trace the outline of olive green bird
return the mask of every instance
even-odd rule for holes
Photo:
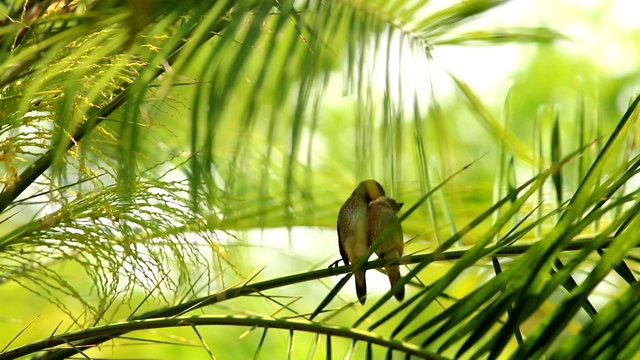
[[[350,262],[354,262],[365,253],[369,248],[371,243],[368,238],[368,234],[367,215],[369,207],[369,203],[385,195],[384,189],[376,180],[365,180],[359,184],[340,209],[337,222],[337,228],[340,254],[345,264],[349,266]],[[354,273],[356,288],[356,293],[361,304],[365,304],[367,291],[366,286],[365,269],[360,269]]]
[[[382,196],[374,200],[369,204],[367,216],[369,247],[377,240],[390,228],[397,222],[398,218],[397,214],[403,205],[403,203],[398,203],[394,199]],[[378,256],[383,259],[398,258],[402,257],[404,244],[402,228],[400,222],[396,226],[375,251]],[[401,278],[399,264],[394,264],[385,266],[385,270],[389,278],[392,288]],[[403,301],[405,293],[404,287],[394,294],[398,301]]]

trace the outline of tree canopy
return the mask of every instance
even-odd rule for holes
[[[632,358],[640,347],[637,280],[639,210],[637,176],[640,160],[637,150],[637,40],[617,4],[578,5],[544,1],[533,11],[516,0],[400,1],[63,0],[16,0],[0,3],[0,169],[0,276],[4,345],[0,359],[126,356],[248,358],[273,353],[295,358],[411,356],[417,358]],[[381,269],[395,261],[363,257],[350,266],[328,267],[339,257],[336,230],[337,211],[361,180],[378,179],[389,195],[405,203],[399,215],[405,238],[401,283],[390,289]],[[600,57],[584,53],[584,37],[595,33],[569,34],[576,20],[591,17],[592,27],[603,26],[594,47],[612,40]],[[369,268],[369,302],[360,307],[350,282],[353,269]],[[402,285],[408,290],[403,303],[391,298]]]

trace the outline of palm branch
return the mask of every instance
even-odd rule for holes
[[[281,350],[296,357],[295,341],[308,332],[309,357],[347,349],[370,357],[397,352],[421,358],[480,357],[499,358],[630,356],[636,352],[636,280],[631,266],[638,228],[636,190],[629,187],[640,163],[632,151],[637,97],[610,134],[586,122],[583,111],[576,114],[581,139],[569,146],[562,140],[559,113],[546,109],[537,116],[535,144],[530,147],[510,130],[508,115],[502,123],[463,80],[450,73],[451,82],[476,119],[492,133],[500,147],[492,203],[469,216],[456,211],[453,182],[484,159],[455,167],[450,130],[429,77],[440,47],[511,42],[551,42],[565,37],[547,28],[471,29],[464,28],[507,1],[470,0],[436,10],[428,1],[297,2],[291,1],[91,1],[19,1],[6,8],[1,33],[0,89],[3,180],[0,201],[4,234],[0,238],[2,284],[15,283],[58,306],[74,324],[51,328],[41,340],[15,345],[19,332],[0,354],[0,359],[29,355],[49,359],[91,354],[89,349],[109,341],[126,341],[134,330],[189,327],[200,345],[212,358],[217,351],[206,334],[210,329],[264,329],[254,351],[259,355],[278,328],[289,340]],[[351,267],[325,268],[325,262],[305,265],[292,275],[283,275],[284,265],[265,281],[264,268],[242,265],[242,246],[265,252],[273,240],[258,244],[242,240],[256,229],[334,228],[338,206],[355,182],[374,176],[410,205],[400,218],[407,232],[423,234],[408,248],[416,251],[401,260],[408,266],[400,285],[412,287],[406,302],[392,305],[393,288],[363,311],[339,295],[350,276]],[[354,119],[326,116],[324,106],[336,89],[335,72],[343,71],[341,93],[353,99]],[[617,281],[617,292],[601,305],[591,301],[596,288]],[[461,294],[455,286],[471,270],[486,277]],[[361,259],[354,266],[381,269],[386,262]],[[527,166],[535,172],[530,179],[517,179],[516,166]],[[420,75],[402,68],[406,57],[415,58],[412,69],[429,69]],[[578,185],[573,189],[565,180],[574,168]],[[437,264],[448,264],[435,279],[431,274]],[[314,296],[302,296],[307,285],[314,284]],[[550,133],[549,155],[540,143]],[[289,248],[309,240],[291,237]],[[551,205],[542,202],[552,187]],[[300,292],[287,296],[290,285]],[[254,313],[256,303],[267,312]],[[333,276],[347,274],[333,285]]]

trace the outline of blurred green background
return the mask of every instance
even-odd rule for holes
[[[370,68],[364,89],[380,99],[390,92],[402,99],[403,107],[385,110],[384,103],[359,104],[356,94],[358,85],[345,80],[347,54],[340,53],[321,59],[323,67],[331,70],[324,85],[322,101],[301,111],[304,117],[298,153],[299,167],[294,180],[296,212],[305,216],[293,219],[282,215],[290,204],[280,198],[256,201],[259,189],[249,188],[256,180],[267,184],[270,194],[285,188],[284,176],[261,180],[262,172],[246,170],[267,167],[275,173],[286,173],[291,139],[287,120],[298,116],[295,105],[298,94],[290,94],[291,89],[278,89],[278,77],[266,78],[263,97],[255,98],[255,110],[246,105],[267,52],[266,43],[257,42],[232,94],[227,98],[216,136],[216,168],[211,172],[244,197],[229,196],[219,216],[225,225],[215,235],[222,246],[217,254],[203,245],[203,255],[225,269],[212,287],[220,289],[257,273],[255,281],[324,268],[339,257],[335,224],[338,208],[361,179],[376,178],[393,197],[410,205],[423,195],[418,155],[412,152],[416,128],[424,135],[432,183],[438,183],[455,171],[477,160],[432,198],[435,215],[425,206],[402,223],[408,243],[406,253],[428,252],[492,204],[502,136],[472,111],[447,72],[467,83],[499,123],[504,123],[515,136],[508,141],[523,151],[514,153],[518,183],[530,178],[537,166],[531,158],[539,136],[533,126],[538,118],[544,154],[550,153],[553,111],[557,111],[562,132],[564,154],[578,147],[577,121],[580,101],[585,100],[585,117],[592,135],[610,132],[639,88],[640,6],[633,1],[515,0],[464,25],[460,30],[545,26],[566,35],[568,39],[547,44],[470,44],[466,46],[434,45],[432,63],[414,55],[401,38],[386,39],[393,55],[402,59],[389,61],[390,73],[400,75],[390,82],[398,87],[385,88],[384,52],[369,51],[362,59]],[[193,55],[199,59],[177,77],[182,85],[169,87],[162,97],[147,99],[144,115],[153,126],[141,133],[141,148],[150,149],[138,162],[152,174],[162,174],[188,157],[191,116],[199,88],[194,85],[210,65],[206,62],[214,46],[206,44]],[[53,294],[73,315],[33,292],[18,279],[3,284],[0,343],[15,345],[37,340],[83,321],[82,306],[73,295]],[[209,357],[190,328],[134,332],[126,336],[149,342],[119,340],[86,353],[97,358],[205,358]],[[219,314],[272,314],[296,298],[293,308],[310,309],[331,289],[338,278],[279,288],[278,296],[289,295],[271,303],[245,296],[206,310]],[[227,327],[198,328],[218,359],[252,358],[263,330]],[[493,275],[489,262],[465,272],[448,291],[448,295],[459,299]],[[285,331],[270,330],[258,358],[281,357],[291,339]],[[49,268],[80,288],[91,289],[92,284],[77,264],[61,262]],[[140,289],[131,298],[117,299],[107,307],[108,319],[126,318],[146,294]],[[386,111],[395,111],[397,123],[373,122],[374,128],[359,129],[358,106],[377,119]],[[386,277],[375,271],[367,272],[371,303],[389,289]],[[296,333],[293,359],[307,356],[316,335]],[[275,75],[288,69],[288,48],[283,46],[269,61]],[[428,285],[449,269],[449,262],[437,262],[424,271],[421,280]],[[390,161],[385,129],[392,125],[401,157]],[[355,305],[336,315],[335,320],[349,325],[365,311]],[[349,351],[350,341],[335,338],[333,356],[342,358]],[[114,113],[106,126],[116,134],[127,112]],[[338,295],[342,304],[356,300],[352,282]],[[287,94],[282,101],[291,102],[291,112],[279,111],[277,90]],[[154,298],[143,305],[142,310],[180,300]],[[595,295],[606,299],[614,295],[618,288],[613,284]],[[578,184],[572,174],[579,162],[570,165],[565,184]],[[245,115],[257,110],[259,119],[246,128]],[[20,221],[13,219],[0,225],[0,232],[6,233]],[[433,1],[425,14],[452,1]],[[184,178],[186,171],[171,171],[166,177]],[[283,209],[262,216],[263,206]],[[463,239],[461,246],[474,243],[473,233]],[[354,358],[363,358],[365,349],[359,347]],[[104,139],[95,136],[92,145],[101,146]],[[324,348],[318,349],[315,358],[325,358]],[[366,141],[376,143],[364,154]],[[396,301],[390,301],[385,306],[393,310]],[[415,108],[421,112],[419,117],[412,116]],[[87,289],[87,299],[96,295]],[[446,299],[436,306],[447,307]],[[431,111],[436,103],[440,113]]]

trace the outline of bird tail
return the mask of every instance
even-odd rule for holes
[[[365,269],[361,269],[355,272],[356,293],[359,300],[362,305],[364,305],[366,300],[366,296],[367,292],[366,286]]]
[[[385,269],[389,278],[392,287],[399,282],[401,276],[400,272],[399,265],[390,265],[385,267]],[[404,286],[394,294],[395,298],[399,301],[403,301],[405,293]]]

